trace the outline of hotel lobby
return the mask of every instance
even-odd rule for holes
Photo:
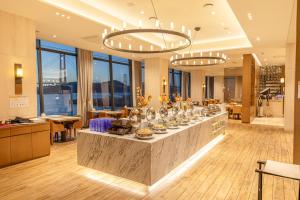
[[[135,200],[216,200],[257,200],[295,200],[300,198],[300,67],[300,24],[300,6],[296,0],[190,0],[186,1],[154,0],[0,0],[0,200],[66,199]]]

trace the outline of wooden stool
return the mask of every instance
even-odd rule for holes
[[[271,175],[295,180],[299,181],[298,196],[298,200],[300,200],[300,165],[290,164],[274,161],[269,160],[265,161],[260,161],[256,162],[259,164],[259,168],[254,171],[257,172],[259,176],[258,183],[258,200],[262,200],[263,179],[263,174]]]

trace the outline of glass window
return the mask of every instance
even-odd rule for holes
[[[130,76],[130,72],[129,65],[125,65],[113,63],[112,68],[113,66],[113,81],[114,101],[114,105],[115,109],[117,109],[126,106],[131,106],[131,86],[130,81],[131,83]]]
[[[116,110],[121,108],[125,106],[132,106],[131,89],[131,62],[127,59],[114,56],[111,56],[96,52],[94,54],[93,89],[93,96],[94,108],[98,110],[105,109],[109,109]],[[106,62],[105,57],[109,59]]]
[[[69,46],[65,45],[52,42],[43,40],[40,40],[40,47],[42,48],[54,50],[66,52],[70,53],[74,53],[75,55],[76,51],[76,48],[74,47]]]
[[[128,59],[115,56],[112,56],[112,62],[119,62],[120,63],[129,64],[129,60]]]
[[[77,111],[77,72],[76,53],[76,48],[41,40],[38,40],[37,51],[37,62],[38,72],[42,72],[41,73],[42,82],[39,82],[39,78],[37,76],[37,92],[38,96],[37,100],[38,106],[38,112],[39,114],[43,112],[49,115],[76,115]],[[39,59],[39,54],[41,56]]]
[[[107,60],[108,62],[109,59],[109,55],[98,52],[93,52],[93,57],[97,59]]]
[[[43,86],[44,108],[44,112],[48,115],[54,115],[58,114],[67,115],[75,115],[77,110],[77,81],[76,56],[67,56],[63,54],[56,53],[45,51],[41,51],[42,67]]]
[[[169,70],[169,96],[171,101],[174,101],[176,96],[181,96],[181,90],[182,72],[178,70],[170,69]]]
[[[112,108],[111,103],[111,84],[110,79],[109,62],[102,61],[98,60],[94,60],[93,73],[93,104],[95,109],[98,110],[106,109],[110,109]]]
[[[208,76],[206,76],[205,79],[205,98],[209,99],[213,99],[214,97],[214,77]]]

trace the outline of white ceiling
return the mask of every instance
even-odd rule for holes
[[[175,28],[179,28],[183,25],[192,30],[196,26],[200,26],[202,30],[195,35],[192,31],[193,45],[191,51],[221,51],[227,54],[230,59],[224,66],[215,66],[212,71],[222,71],[224,67],[242,67],[242,54],[247,53],[255,53],[263,64],[280,64],[284,63],[285,55],[285,44],[294,40],[293,34],[288,34],[295,31],[294,27],[296,23],[293,12],[294,0],[253,0],[249,1],[241,0],[165,0],[161,1],[157,0],[153,0],[157,15],[161,22],[163,27],[168,27],[170,22],[174,22]],[[49,40],[63,43],[90,50],[103,52],[138,60],[150,57],[157,56],[169,58],[172,54],[166,54],[152,55],[120,53],[107,49],[103,47],[100,35],[104,28],[113,26],[118,27],[122,27],[122,21],[126,21],[132,27],[137,25],[139,20],[142,20],[144,26],[151,27],[154,23],[147,18],[155,15],[150,0],[21,0],[0,0],[1,4],[0,10],[27,17],[35,21],[38,32],[38,37]],[[142,39],[155,44],[161,42],[155,35],[147,36]],[[202,6],[206,3],[214,3],[213,7],[205,8]],[[252,22],[248,18],[248,13],[252,13],[253,18]],[[65,17],[57,16],[55,12],[63,13]],[[130,36],[123,41],[130,40]],[[261,41],[256,41],[258,36]],[[187,52],[187,49],[180,52]],[[65,18],[70,15],[70,19]],[[56,38],[51,37],[56,34]]]

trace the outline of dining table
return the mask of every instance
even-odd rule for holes
[[[50,115],[46,116],[42,116],[36,119],[51,121],[55,123],[59,123],[64,125],[67,129],[72,126],[69,125],[71,125],[80,120],[81,120],[81,117],[79,116],[73,116],[57,115]],[[66,133],[61,133],[61,141],[66,141]]]

